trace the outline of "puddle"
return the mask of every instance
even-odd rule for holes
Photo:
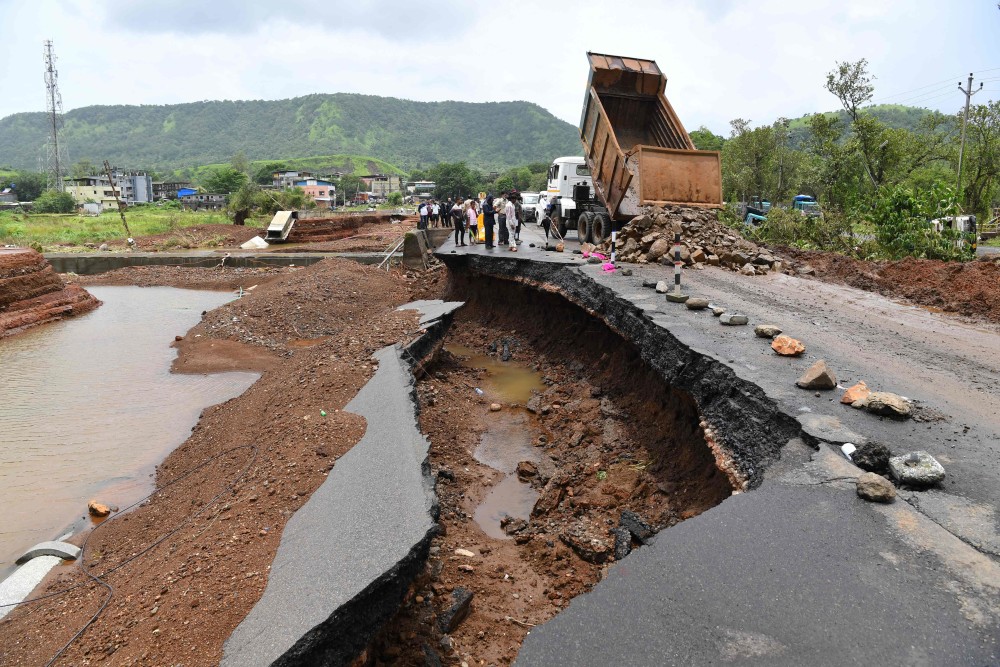
[[[494,357],[488,356],[461,345],[447,344],[443,348],[462,360],[462,365],[471,368],[483,369],[487,371],[488,385],[482,388],[490,397],[505,403],[526,403],[531,397],[533,391],[541,391],[545,389],[541,376],[530,368],[509,362],[504,362]]]
[[[537,435],[525,408],[508,408],[502,411],[487,413],[487,429],[482,435],[478,446],[473,455],[475,460],[506,475],[489,493],[474,512],[474,520],[487,535],[495,539],[511,539],[501,528],[500,523],[505,516],[528,519],[539,494],[530,485],[520,481],[515,473],[519,461],[539,461],[539,454],[533,444]],[[482,388],[487,398],[509,404],[524,404],[531,397],[532,391],[545,389],[541,376],[530,369],[512,362],[504,362],[459,345],[447,344],[444,348],[462,360],[463,366],[487,370]]]
[[[5,508],[0,531],[0,575],[26,547],[59,535],[69,524],[85,515],[89,498],[123,508],[152,491],[152,469],[170,450],[185,441],[203,408],[238,396],[259,377],[254,373],[224,373],[208,375],[181,375],[168,372],[177,352],[170,347],[175,334],[183,334],[200,320],[200,313],[232,300],[231,293],[169,288],[95,287],[89,290],[105,303],[101,308],[81,317],[39,327],[0,342],[0,366],[4,376],[0,388],[3,428],[0,432],[0,507]]]

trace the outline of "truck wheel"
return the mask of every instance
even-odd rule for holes
[[[605,213],[599,213],[594,215],[591,227],[591,234],[594,244],[600,244],[607,238],[611,230],[611,220],[609,215]]]
[[[568,230],[565,221],[558,212],[553,211],[553,212],[550,218],[552,230],[553,229],[557,230],[560,239],[564,239]]]
[[[578,239],[580,243],[590,242],[591,236],[592,223],[594,218],[594,214],[588,211],[586,211],[579,214],[577,222],[577,227]]]

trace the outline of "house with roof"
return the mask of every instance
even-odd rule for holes
[[[330,208],[336,205],[336,186],[331,182],[326,180],[315,178],[308,178],[295,182],[294,186],[302,189],[309,198],[316,202],[318,208]]]

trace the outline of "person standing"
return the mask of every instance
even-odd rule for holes
[[[435,200],[432,204],[431,212],[433,224],[434,227],[440,227],[440,208],[439,203]]]
[[[482,207],[484,228],[485,232],[485,247],[488,249],[494,249],[494,227],[496,223],[496,211],[494,207],[494,198],[491,193],[487,195]]]
[[[452,199],[449,197],[446,201],[442,203],[441,212],[442,226],[447,228],[452,226],[450,213],[453,206]]]
[[[466,246],[465,239],[465,218],[461,214],[462,209],[459,200],[453,206],[449,200],[447,205],[450,209],[448,213],[448,218],[450,218],[449,226],[454,226],[455,246]],[[460,212],[458,216],[454,215],[455,211]]]
[[[506,191],[501,193],[500,197],[494,201],[494,205],[497,215],[498,233],[500,246],[508,243],[508,233],[506,209],[507,200]]]
[[[428,208],[426,202],[421,202],[418,211],[420,218],[418,225],[418,230],[426,230],[428,221]]]
[[[469,236],[470,242],[472,245],[478,244],[478,232],[477,230],[478,214],[474,200],[470,198],[467,203],[466,213],[466,217],[468,221]]]
[[[517,226],[517,220],[516,209],[512,199],[508,198],[505,205],[505,217],[507,229],[507,236],[509,244],[509,250],[516,252],[517,250],[516,234]]]
[[[516,217],[515,238],[516,242],[520,242],[520,234],[523,218],[522,198],[519,192],[515,191],[510,195],[514,202],[515,213]]]

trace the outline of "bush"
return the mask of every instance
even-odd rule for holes
[[[399,206],[403,204],[403,196],[401,192],[390,192],[387,197],[387,203],[393,206]]]
[[[32,210],[36,213],[73,213],[76,209],[76,204],[72,196],[67,193],[50,190],[43,193],[35,199]]]
[[[965,260],[974,258],[973,239],[955,230],[947,229],[937,232],[930,221],[936,218],[956,215],[959,211],[954,189],[938,184],[928,189],[916,190],[903,186],[881,188],[866,214],[866,218],[874,227],[879,253],[888,259],[900,259],[908,257],[947,260]]]
[[[771,208],[767,215],[767,219],[756,227],[747,227],[744,232],[745,236],[759,242],[777,245],[785,245],[806,249],[852,253],[854,241],[850,219],[843,214],[829,211],[820,216],[807,216],[796,210],[776,208]]]

